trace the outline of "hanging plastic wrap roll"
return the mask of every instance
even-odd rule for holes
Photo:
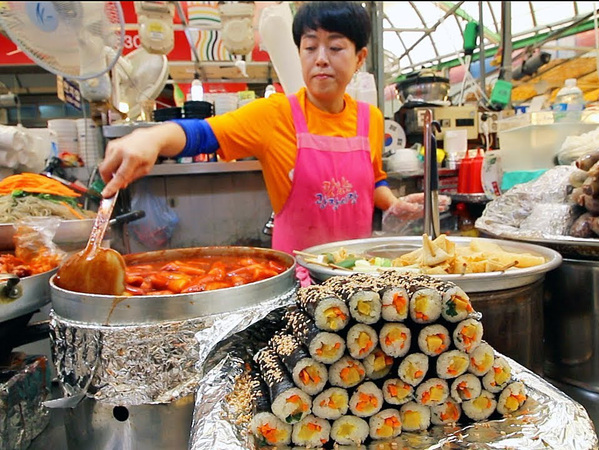
[[[269,55],[284,91],[288,95],[297,92],[304,84],[298,50],[293,40],[292,33],[292,23],[293,19],[289,5],[286,1],[282,3],[264,8],[262,11],[259,22],[259,31],[263,45]]]

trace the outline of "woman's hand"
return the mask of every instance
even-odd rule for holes
[[[424,213],[424,193],[414,193],[403,197],[398,198],[385,212],[394,216],[401,220],[414,220],[423,217]],[[442,212],[446,211],[451,203],[451,198],[444,195],[439,195],[438,197],[439,211]]]

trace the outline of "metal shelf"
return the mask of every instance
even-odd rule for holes
[[[260,162],[256,160],[248,160],[246,161],[222,162],[179,163],[164,163],[155,165],[151,171],[147,176],[162,176],[185,175],[199,174],[222,173],[243,172],[262,171]]]

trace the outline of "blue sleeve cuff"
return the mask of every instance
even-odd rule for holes
[[[213,131],[208,123],[202,119],[175,119],[170,121],[176,123],[183,128],[186,136],[186,144],[182,152],[177,155],[177,157],[192,157],[202,153],[213,153],[217,151],[219,147],[219,144]]]
[[[375,189],[381,186],[389,186],[387,179],[383,179],[385,180],[381,180],[375,183]]]

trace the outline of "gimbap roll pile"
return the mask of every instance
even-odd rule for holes
[[[254,357],[263,380],[258,398],[269,398],[270,409],[261,402],[252,423],[252,432],[260,444],[277,447],[289,445],[331,448],[335,445],[357,445],[370,441],[393,439],[403,432],[425,431],[432,425],[452,425],[462,422],[475,422],[516,413],[527,400],[525,384],[513,379],[508,362],[483,340],[483,326],[466,293],[455,284],[424,275],[386,271],[377,276],[362,274],[332,277],[322,284],[299,288],[296,302],[285,314],[286,325]]]

